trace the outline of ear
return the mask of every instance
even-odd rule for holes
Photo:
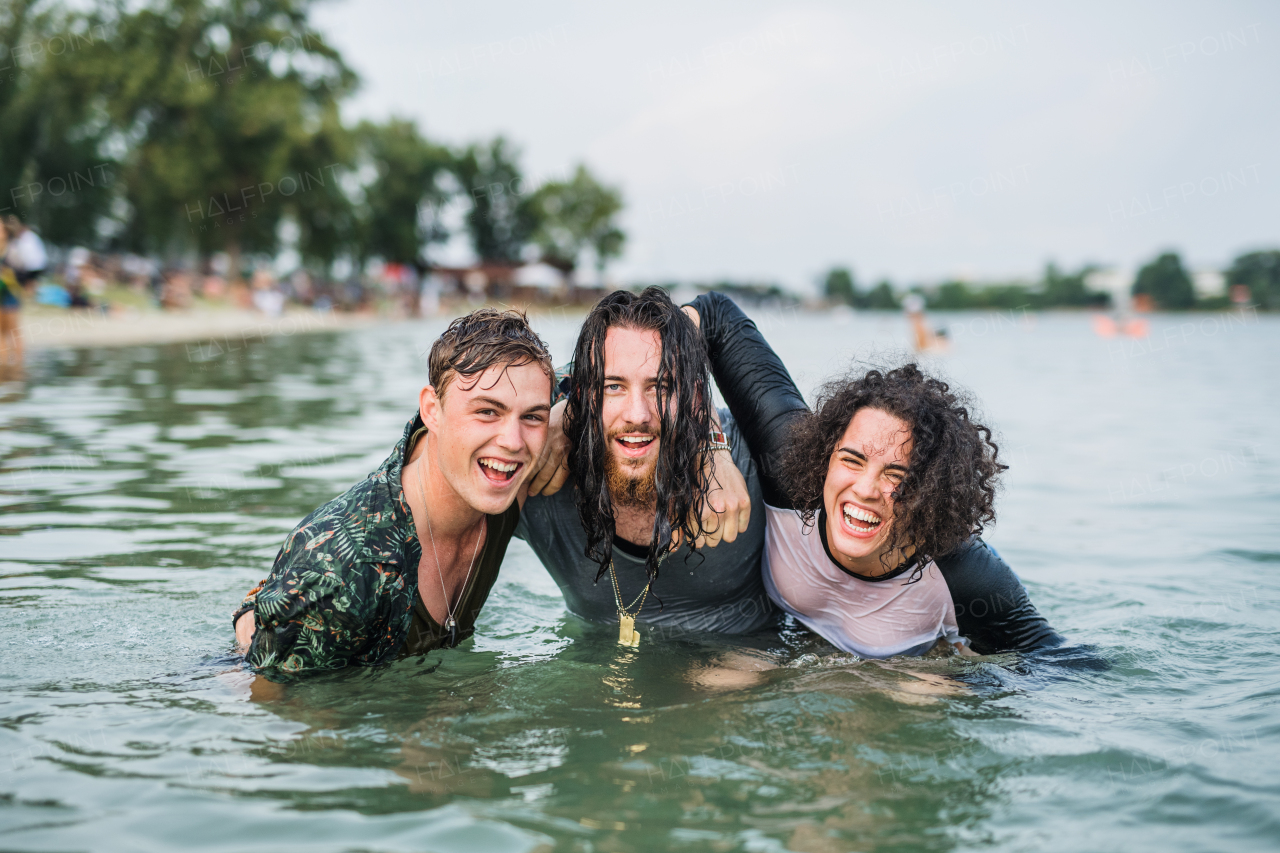
[[[443,416],[443,402],[438,396],[433,386],[427,385],[420,391],[419,402],[419,410],[424,424],[430,433],[437,433]]]

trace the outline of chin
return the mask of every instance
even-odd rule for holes
[[[517,488],[511,488],[496,494],[492,488],[486,488],[470,495],[472,499],[468,501],[474,508],[486,514],[491,515],[501,514],[507,510],[517,495]]]
[[[881,543],[856,540],[851,540],[842,536],[832,543],[833,549],[843,556],[853,559],[859,560],[879,554],[881,548]]]
[[[483,474],[477,472],[471,480],[466,497],[468,503],[474,508],[490,515],[503,513],[511,505],[526,477],[526,470],[520,470],[507,483],[495,483]]]

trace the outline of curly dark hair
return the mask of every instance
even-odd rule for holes
[[[792,428],[781,468],[784,488],[806,523],[812,525],[823,504],[824,488],[830,460],[854,415],[862,408],[874,408],[908,423],[913,443],[906,474],[893,493],[893,519],[883,559],[901,549],[913,546],[920,559],[911,579],[919,577],[928,561],[953,551],[995,519],[994,503],[1000,475],[1008,467],[998,461],[998,451],[991,429],[970,419],[971,399],[946,383],[923,373],[915,362],[894,369],[858,371],[827,383],[820,390],[815,411],[802,416]]]
[[[645,566],[650,582],[656,581],[661,557],[668,550],[673,530],[680,529],[682,542],[691,544],[705,533],[700,522],[710,488],[703,472],[711,422],[710,368],[701,334],[690,318],[669,297],[664,289],[650,286],[640,294],[618,290],[597,303],[584,322],[574,353],[574,375],[564,417],[564,431],[574,447],[567,462],[577,489],[578,512],[587,537],[585,556],[601,565],[595,580],[599,581],[611,563],[615,518],[607,477],[606,440],[603,423],[604,357],[606,332],[613,327],[657,331],[662,345],[657,394],[660,423],[659,450],[655,473],[657,512]]]

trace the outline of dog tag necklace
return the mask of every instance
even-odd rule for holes
[[[634,627],[636,619],[643,607],[652,583],[652,578],[647,582],[640,595],[627,607],[623,606],[622,599],[612,559],[609,570],[615,593],[615,600],[620,623],[618,643],[623,646],[631,648],[638,648],[641,633]],[[666,557],[665,552],[659,560],[659,568]],[[634,607],[634,613],[630,612]]]
[[[449,641],[450,647],[457,646],[458,626],[445,584],[435,544],[426,500],[424,463],[428,454],[425,451],[419,463],[419,493],[423,504],[424,514],[434,557],[446,607],[447,618],[443,627],[449,632]],[[466,590],[469,579],[475,563],[482,534],[484,530],[483,522],[477,534],[476,544],[471,562],[459,595],[459,603]]]

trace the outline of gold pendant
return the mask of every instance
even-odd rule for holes
[[[632,648],[638,648],[640,637],[640,632],[634,628],[635,617],[626,613],[619,611],[620,624],[618,641],[620,645]]]

